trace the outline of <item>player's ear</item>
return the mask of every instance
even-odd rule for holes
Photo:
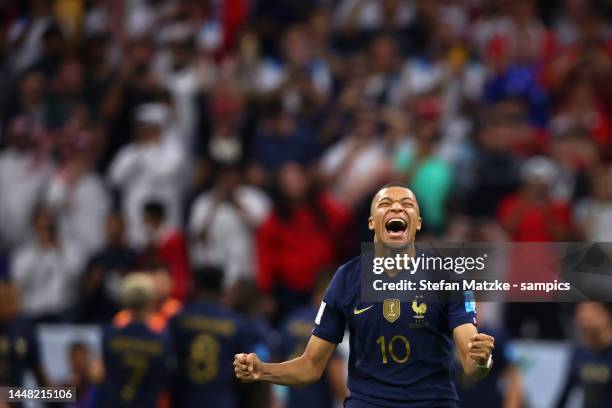
[[[421,217],[418,217],[416,228],[417,231],[420,231],[422,225],[422,221]]]
[[[371,215],[368,219],[368,229],[372,231],[373,229],[374,231],[374,222],[372,217]]]

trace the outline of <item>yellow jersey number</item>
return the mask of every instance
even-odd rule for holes
[[[399,364],[403,364],[409,359],[411,351],[410,343],[408,339],[402,335],[396,335],[390,338],[387,343],[385,336],[380,335],[376,342],[380,347],[382,359],[382,364],[387,364],[390,357],[395,363]],[[397,345],[394,351],[394,345],[403,343],[405,347],[405,351],[400,355],[397,354]]]
[[[192,382],[198,384],[202,384],[214,379],[217,375],[219,367],[219,358],[220,346],[218,340],[210,334],[201,334],[192,341],[190,346],[189,359],[187,368],[189,377]]]
[[[121,396],[124,401],[128,402],[132,400],[140,386],[145,373],[149,366],[149,361],[147,357],[142,355],[130,353],[123,355],[122,362],[124,366],[130,369],[129,375],[125,384],[121,390]]]

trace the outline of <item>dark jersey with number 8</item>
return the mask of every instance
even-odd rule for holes
[[[256,334],[241,316],[217,304],[205,302],[195,302],[184,307],[182,311],[170,321],[169,326],[177,351],[177,374],[173,394],[173,405],[179,407],[201,407],[205,400],[207,406],[222,408],[232,408],[236,406],[236,381],[234,375],[233,361],[235,353],[256,351]]]

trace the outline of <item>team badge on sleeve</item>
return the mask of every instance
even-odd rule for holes
[[[476,312],[476,304],[474,294],[472,291],[466,291],[464,292],[465,302],[465,311],[468,312]]]

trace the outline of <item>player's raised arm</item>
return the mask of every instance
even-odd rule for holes
[[[482,333],[478,333],[476,328],[472,323],[467,323],[456,327],[453,331],[453,335],[463,369],[466,375],[475,379],[482,379],[488,374],[492,366],[491,354],[494,346],[494,337]]]
[[[256,354],[252,353],[248,354],[243,353],[235,355],[234,364],[236,377],[243,382],[250,382],[259,380],[287,386],[304,386],[316,382],[321,376],[334,350],[337,345],[319,338],[315,336],[311,336],[305,351],[300,357],[281,363],[264,363],[260,361]]]

